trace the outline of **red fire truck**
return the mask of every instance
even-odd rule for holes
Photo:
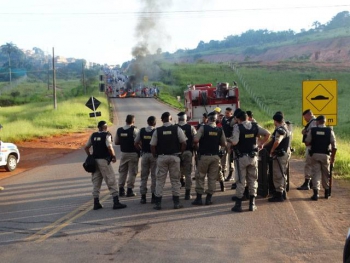
[[[216,87],[213,87],[211,83],[206,84],[201,84],[189,85],[187,90],[184,93],[184,98],[185,110],[188,117],[188,123],[195,126],[200,123],[202,119],[203,113],[208,113],[213,111],[218,106],[224,112],[226,107],[230,107],[234,110],[240,107],[239,96],[239,91],[237,86],[229,86],[229,83],[218,83]]]

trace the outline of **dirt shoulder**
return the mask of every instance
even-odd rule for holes
[[[0,168],[0,180],[23,172],[39,166],[44,164],[52,160],[60,157],[75,150],[83,148],[92,132],[92,130],[87,132],[72,133],[64,135],[58,136],[54,136],[41,139],[37,139],[30,141],[20,143],[16,144],[18,146],[21,156],[18,166],[15,171],[11,172],[7,172],[4,168]],[[0,183],[1,186],[1,180]]]

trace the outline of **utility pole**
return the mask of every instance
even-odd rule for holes
[[[55,65],[55,61],[54,48],[52,48],[53,57],[52,57],[53,73],[53,95],[54,105],[54,109],[57,109],[57,105],[56,92],[56,80]]]
[[[9,74],[10,86],[10,90],[12,87],[12,75],[11,68],[11,64],[10,53],[12,52],[8,53],[9,63]]]
[[[85,96],[87,92],[85,82],[85,70],[84,72],[85,67],[85,63],[83,60],[82,65],[82,83],[84,91]]]

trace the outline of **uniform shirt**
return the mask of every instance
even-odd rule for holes
[[[194,141],[196,142],[200,142],[199,141],[203,136],[204,132],[204,128],[202,125],[197,132],[197,133],[194,137]],[[222,130],[222,135],[220,139],[220,145],[225,145],[226,143],[226,138],[224,133]],[[212,127],[217,127],[215,122],[209,122],[205,125],[208,125]]]
[[[228,139],[233,145],[234,145],[238,144],[240,135],[239,125],[234,125],[233,129],[233,133],[232,137]],[[268,136],[269,134],[269,133],[265,128],[264,130],[261,126],[257,125],[258,129],[258,136]],[[244,127],[249,130],[252,128],[252,123],[249,121],[244,121],[240,124],[243,124]]]
[[[334,143],[334,148],[336,148],[336,140],[335,135],[333,130],[331,128],[331,135],[330,142],[333,143]],[[312,139],[311,128],[308,132],[307,136],[305,140],[305,143],[311,143]],[[320,125],[316,125],[315,127],[326,127],[326,125],[324,124]]]
[[[196,135],[197,133],[196,129],[191,125],[189,126],[191,126],[191,130],[192,136]],[[181,126],[185,125],[186,124],[188,123],[184,121],[179,121],[178,125]]]
[[[276,126],[275,130],[279,128],[280,127],[284,127],[287,132],[285,134],[281,134],[278,132],[275,133],[275,143],[277,140],[279,144],[284,138],[285,138],[291,135],[291,133],[289,129],[288,128],[287,124],[285,122],[281,122],[283,123],[279,126]]]
[[[137,134],[139,131],[135,126],[134,128],[133,135],[134,139],[137,135]],[[130,126],[132,125],[126,125],[122,127],[125,131],[126,130],[132,127]],[[119,138],[117,132],[116,133],[116,144],[120,143],[119,142]]]
[[[187,141],[187,137],[185,135],[183,131],[179,126],[177,130],[178,138],[180,143],[183,143]],[[153,134],[152,137],[150,144],[150,145],[155,146],[156,146],[158,142],[157,129],[156,129]],[[172,124],[171,122],[166,122],[162,124],[166,127],[173,125]]]
[[[140,132],[139,130],[136,136],[134,141],[135,143],[139,143],[141,141]],[[146,132],[150,132],[156,128],[152,126],[148,126],[145,128]]]
[[[109,132],[106,136],[106,144],[107,148],[113,147],[112,140],[112,136]],[[92,146],[92,143],[91,139],[92,135],[91,135],[88,140],[85,146],[89,148]],[[102,131],[98,131],[98,133],[102,133]]]
[[[315,116],[312,116],[312,117],[308,123],[310,123],[308,127],[306,129],[304,126],[304,129],[306,132],[307,135],[311,130],[311,128],[316,127],[317,127],[317,122]],[[311,148],[311,145],[309,145],[305,147],[310,148]]]

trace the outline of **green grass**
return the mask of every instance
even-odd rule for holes
[[[187,84],[191,83],[195,84],[204,83],[229,82],[230,84],[234,80],[238,83],[239,87],[241,108],[245,110],[251,110],[259,123],[272,132],[274,128],[272,118],[273,113],[277,111],[283,111],[287,120],[290,120],[293,124],[293,146],[296,150],[294,156],[304,157],[305,146],[301,143],[302,117],[302,81],[309,79],[337,79],[338,83],[338,124],[334,129],[337,138],[338,150],[335,166],[335,173],[342,178],[350,178],[350,153],[347,151],[349,147],[350,137],[348,131],[350,127],[350,122],[347,115],[350,109],[350,93],[346,91],[347,83],[350,83],[350,75],[348,71],[341,72],[326,68],[305,67],[297,69],[290,67],[285,63],[272,67],[267,67],[254,63],[244,63],[238,66],[238,70],[245,84],[252,91],[250,92],[243,88],[243,84],[238,75],[226,64],[211,64],[207,63],[199,64],[161,64],[162,69],[172,73],[173,86],[167,88],[167,94],[165,98],[167,101],[176,100],[175,96],[181,95],[182,97]],[[252,94],[263,103],[263,110],[256,102],[251,95]]]
[[[89,117],[90,110],[85,105],[89,97],[84,96],[70,99],[62,102],[58,102],[56,111],[53,107],[53,103],[49,102],[31,103],[18,106],[4,107],[1,108],[0,123],[4,126],[0,134],[2,141],[13,142],[17,142],[24,141],[39,137],[44,137],[72,132],[82,131],[88,128],[94,128],[97,126],[94,118]],[[98,109],[101,113],[102,117],[97,117],[97,121],[102,120],[109,121],[109,110],[107,100],[104,95],[100,96],[95,96],[101,103]]]

